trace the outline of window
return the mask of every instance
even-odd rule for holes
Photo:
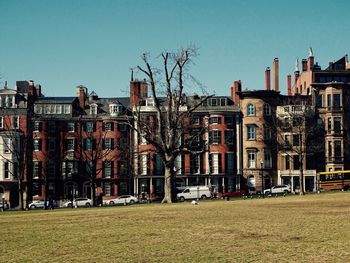
[[[33,178],[37,178],[35,179],[41,178],[42,166],[42,162],[40,161],[34,161],[33,166]]]
[[[341,105],[340,94],[333,94],[333,106],[335,109],[339,109]]]
[[[42,131],[42,122],[38,121],[35,121],[34,124],[33,130],[38,132]]]
[[[256,136],[255,138],[255,132],[256,126],[254,125],[248,125],[247,128],[247,139],[250,140],[255,140]]]
[[[191,174],[199,174],[201,172],[200,165],[201,165],[200,158],[201,156],[198,154],[191,154],[190,157],[190,164]]]
[[[13,141],[9,138],[3,138],[3,145],[4,153],[10,153],[12,148],[11,146],[12,142]]]
[[[9,167],[9,163],[8,161],[4,161],[3,165],[4,164],[3,168],[4,166],[4,179],[8,179],[10,178]]]
[[[114,148],[114,139],[112,138],[105,138],[103,141],[103,149],[104,149],[107,150],[105,149],[109,150]]]
[[[248,168],[255,168],[256,166],[256,150],[248,150],[247,154],[248,156]]]
[[[15,129],[19,129],[19,117],[18,116],[14,116],[13,119],[13,128]]]
[[[264,140],[271,140],[271,128],[266,126],[264,126]]]
[[[103,177],[105,178],[109,178],[113,177],[113,161],[104,161],[103,164]]]
[[[295,116],[297,117],[293,117],[293,125],[294,127],[298,127],[302,125],[303,121],[303,118],[299,116]]]
[[[41,139],[34,139],[33,144],[34,142],[34,151],[41,151],[42,149],[42,143]]]
[[[55,170],[56,172],[55,166],[55,162],[51,161],[48,161],[46,164],[46,171],[48,178],[55,178]]]
[[[115,116],[119,113],[122,112],[122,106],[120,105],[114,104],[110,104],[112,105],[109,105],[110,114],[113,116]],[[148,106],[150,106],[149,104]]]
[[[340,133],[341,131],[341,117],[335,117],[334,120],[334,132],[336,133]]]
[[[290,146],[289,135],[284,135],[284,145],[286,146]]]
[[[212,174],[217,174],[221,173],[221,154],[215,153],[214,154],[210,154],[210,169]]]
[[[265,149],[264,152],[264,167],[266,168],[270,168],[272,167],[272,163],[271,152],[269,150]]]
[[[151,107],[155,106],[155,103],[154,98],[147,98],[146,101],[146,106],[150,106]]]
[[[106,196],[111,196],[111,191],[112,187],[110,182],[104,182],[103,187],[103,194]]]
[[[97,104],[91,104],[90,107],[90,115],[96,115],[97,114],[98,106]]]
[[[75,144],[74,142],[74,138],[68,138],[67,140],[66,138],[65,145],[66,147],[66,151],[74,151]]]
[[[264,104],[263,107],[263,115],[266,116],[271,115],[271,109],[269,104]]]
[[[85,139],[84,140],[84,150],[88,151],[92,151],[94,149],[95,143],[94,144],[95,140],[91,138],[87,138]]]
[[[48,140],[48,151],[55,151],[56,149],[56,142],[55,138],[49,137]]]
[[[41,190],[41,186],[39,182],[34,182],[33,184],[33,188],[32,192],[33,196],[40,196],[42,192]]]
[[[64,114],[70,114],[71,110],[71,106],[69,105],[63,105],[64,107]]]
[[[341,142],[340,140],[336,140],[335,142],[334,140],[334,157],[338,158],[342,156],[341,146]]]
[[[0,117],[0,128],[3,128],[3,117]]]
[[[119,131],[124,132],[128,130],[128,125],[123,123],[122,123],[118,125]]]
[[[232,116],[225,116],[224,118],[225,124],[230,125],[234,124],[234,117]]]
[[[148,155],[144,154],[143,153],[140,157],[139,168],[141,176],[142,175],[147,175],[148,169]]]
[[[85,131],[88,132],[94,132],[95,130],[95,124],[92,122],[86,122],[85,125]]]
[[[234,144],[234,131],[232,130],[226,130],[225,133],[225,144],[230,145]]]
[[[328,133],[329,132],[330,133],[332,129],[332,119],[330,116],[327,120]]]
[[[285,169],[288,170],[290,169],[290,157],[291,156],[287,155],[285,157]]]
[[[217,130],[213,130],[209,131],[209,143],[212,144],[220,144],[221,142],[221,131]]]
[[[247,109],[247,115],[250,116],[255,116],[255,108],[253,104],[248,104]]]
[[[66,179],[72,179],[72,178],[75,173],[76,175],[78,171],[77,167],[77,163],[72,161],[66,161],[62,163],[62,174],[65,180]]]
[[[112,122],[104,122],[103,125],[103,130],[106,131],[113,131],[114,125],[114,123]]]
[[[293,134],[293,146],[301,146],[301,135],[299,134]]]
[[[299,170],[300,166],[299,155],[293,155],[293,170]]]
[[[323,95],[321,94],[320,93],[317,97],[316,106],[319,108],[323,107]]]
[[[235,154],[233,153],[226,153],[226,158],[225,162],[226,166],[226,173],[231,174],[233,174],[235,171]]]
[[[196,115],[195,114],[192,118],[192,123],[195,125],[199,125],[200,123],[200,116]]]
[[[328,156],[330,161],[332,157],[333,156],[332,153],[332,142],[330,141],[328,141]]]
[[[56,110],[56,114],[62,114],[62,105],[55,105]]]
[[[68,122],[66,127],[66,131],[69,132],[74,132],[75,128],[75,123],[73,122]]]
[[[220,124],[221,122],[221,118],[219,117],[210,117],[209,120],[209,124]]]

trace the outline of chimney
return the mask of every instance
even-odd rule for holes
[[[41,97],[41,86],[42,85],[39,84],[35,85],[35,89],[36,95],[37,97]]]
[[[309,55],[308,60],[308,70],[311,71],[313,69],[314,65],[314,58],[312,48],[310,47]]]
[[[278,69],[279,65],[279,61],[278,58],[275,58],[273,63],[274,71],[274,89],[275,91],[279,91],[279,67]]]
[[[146,80],[141,81],[137,80],[135,80],[130,82],[130,93],[129,106],[131,107],[137,105],[139,105],[141,100],[148,97],[148,88]]]
[[[289,73],[287,76],[287,95],[290,96],[292,95],[291,84],[291,76]]]
[[[34,82],[35,81],[31,80],[27,83],[29,83],[28,88],[28,93],[32,95],[34,95]]]
[[[307,71],[307,60],[306,59],[302,59],[302,72]]]
[[[79,105],[83,110],[85,107],[85,102],[87,95],[87,88],[82,85],[81,85],[76,88],[77,93],[76,91],[79,101]]]
[[[268,66],[265,71],[265,84],[266,90],[270,91],[271,89],[271,82],[270,69]]]
[[[240,99],[238,93],[241,92],[241,80],[237,80],[239,81],[234,81],[234,83],[232,87],[231,88],[231,93],[232,101],[233,99],[235,105],[239,105]]]

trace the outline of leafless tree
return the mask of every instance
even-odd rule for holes
[[[304,195],[305,191],[303,183],[304,179],[304,175],[305,161],[307,157],[315,157],[317,153],[324,150],[323,135],[324,131],[321,119],[319,119],[317,111],[311,103],[310,98],[296,97],[286,105],[277,107],[276,116],[274,123],[274,130],[276,134],[277,142],[276,148],[279,153],[283,153],[290,158],[297,156],[299,158],[292,161],[296,162],[299,169],[299,175],[300,195]],[[316,164],[314,161],[313,165],[316,170]]]
[[[141,104],[134,107],[133,112],[134,122],[130,124],[134,131],[151,145],[160,157],[163,163],[165,169],[164,182],[164,197],[161,203],[171,203],[174,198],[172,191],[174,178],[176,173],[175,162],[177,157],[186,152],[201,151],[205,150],[205,146],[201,149],[193,149],[192,142],[201,135],[198,133],[189,133],[188,129],[191,113],[199,107],[207,100],[209,96],[203,96],[195,104],[191,105],[187,103],[187,98],[185,94],[186,89],[191,88],[186,84],[191,80],[191,76],[188,71],[190,65],[197,54],[197,48],[185,48],[175,52],[162,52],[159,57],[162,65],[160,68],[152,67],[149,54],[142,54],[143,66],[138,66],[137,69],[146,76],[148,84],[150,88],[150,97],[154,102],[154,118],[151,120],[145,120],[142,115],[143,106]]]

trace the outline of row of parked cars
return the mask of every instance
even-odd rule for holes
[[[107,206],[124,205],[129,205],[134,204],[138,202],[137,198],[131,195],[123,195],[116,198],[103,201],[103,205]],[[74,201],[70,200],[62,203],[61,207],[85,207],[89,207],[93,205],[92,199],[81,197],[73,200]],[[35,200],[28,204],[28,208],[31,209],[37,209],[44,208],[45,206],[45,201],[43,200]],[[49,201],[49,199],[46,204],[46,207],[50,208],[60,207],[59,202],[58,202],[54,200]]]

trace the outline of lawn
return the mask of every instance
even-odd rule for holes
[[[229,201],[219,200],[200,201],[195,207],[188,202],[168,205],[146,204],[123,207],[91,208],[87,209],[64,209],[49,211],[5,212],[0,214],[0,262],[145,262],[295,262],[350,262],[350,193],[339,192],[319,195],[315,194],[303,197],[295,196],[248,200],[238,199]]]

